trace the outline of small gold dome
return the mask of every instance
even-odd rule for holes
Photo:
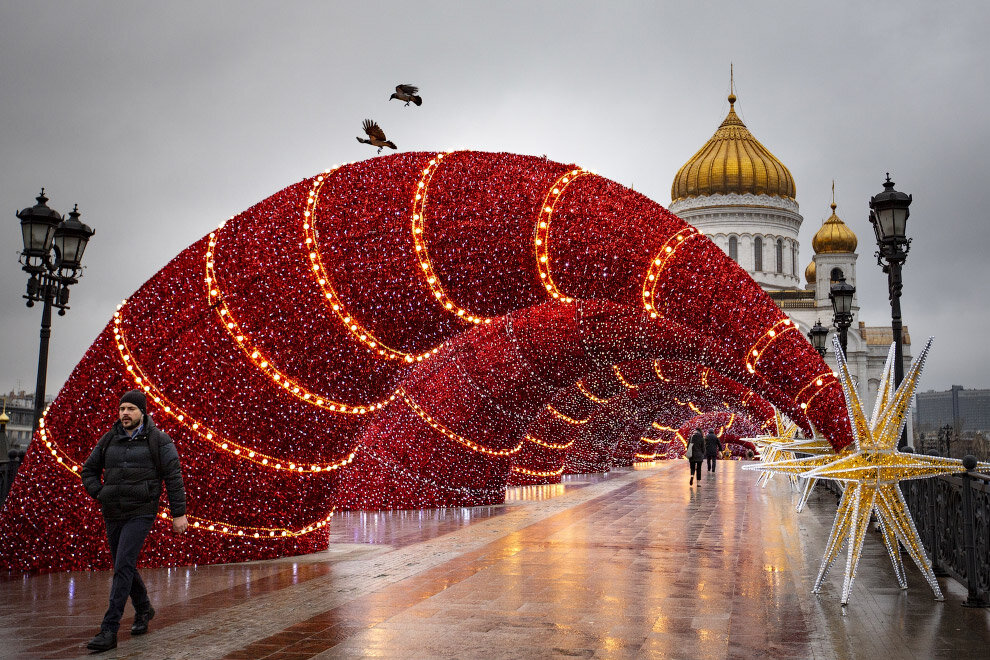
[[[814,284],[816,280],[816,264],[813,259],[809,264],[805,270],[805,276],[807,284]]]
[[[835,213],[836,205],[833,200],[831,205],[832,213],[812,239],[812,245],[816,254],[827,253],[854,253],[859,242],[856,236],[842,220]]]
[[[674,179],[671,190],[671,202],[690,197],[730,193],[743,194],[762,194],[795,199],[795,182],[788,169],[752,135],[734,111],[735,94],[729,93],[730,111],[713,136],[696,154],[681,167]]]

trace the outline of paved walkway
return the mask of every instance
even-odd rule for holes
[[[963,608],[964,588],[947,578],[941,582],[947,601],[938,603],[912,563],[907,592],[899,590],[878,535],[869,536],[849,607],[839,607],[843,555],[819,597],[809,593],[835,511],[835,497],[825,491],[813,497],[804,513],[795,514],[789,486],[778,477],[764,490],[755,485],[757,473],[742,471],[738,462],[720,463],[717,477],[689,487],[686,464],[677,462],[572,479],[562,485],[511,489],[507,505],[466,509],[343,514],[334,518],[334,537],[329,551],[297,558],[243,564],[141,571],[158,612],[148,635],[134,638],[122,631],[117,649],[97,657],[271,659],[387,657],[392,658],[523,658],[568,657],[625,658],[845,658],[986,657],[990,646],[990,611]],[[110,575],[105,572],[0,577],[0,658],[66,658],[86,656],[85,642],[95,633],[106,603]]]

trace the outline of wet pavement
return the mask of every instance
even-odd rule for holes
[[[96,631],[107,601],[109,572],[0,576],[0,658],[205,658],[293,660],[307,658],[593,658],[950,658],[989,657],[990,610],[962,608],[966,590],[950,578],[939,578],[947,601],[937,603],[917,569],[907,559],[909,590],[900,590],[877,532],[867,538],[849,607],[839,606],[844,552],[819,596],[810,593],[835,511],[836,498],[825,490],[813,496],[803,514],[793,512],[797,496],[780,477],[761,490],[756,484],[757,473],[742,471],[738,462],[720,462],[717,477],[689,487],[685,463],[677,461],[595,475],[570,477],[563,485],[510,489],[505,506],[336,515],[329,551],[290,559],[217,566],[141,570],[157,613],[146,636],[131,638],[127,632],[132,614],[129,604],[116,650],[89,655],[84,644]]]

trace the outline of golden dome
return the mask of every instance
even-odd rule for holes
[[[812,245],[816,254],[827,253],[854,253],[859,242],[856,236],[840,218],[835,213],[836,206],[834,199],[831,205],[832,213],[812,239]]]
[[[816,280],[816,264],[813,259],[809,264],[805,270],[805,276],[807,284],[813,284]]]
[[[740,194],[753,193],[795,199],[795,182],[789,170],[752,135],[734,111],[735,94],[729,93],[730,111],[711,139],[688,161],[680,169],[674,179],[671,190],[671,202],[689,197],[733,193]]]

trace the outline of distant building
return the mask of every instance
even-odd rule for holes
[[[5,409],[6,413],[10,419],[6,428],[8,442],[12,448],[24,448],[29,444],[32,436],[32,426],[34,411],[34,394],[23,391],[11,391],[6,394],[0,395],[2,402],[0,409]],[[50,403],[54,400],[54,396],[48,395],[45,403]]]
[[[953,426],[957,433],[968,432],[977,432],[986,433],[990,432],[990,389],[966,389],[958,385],[953,385],[950,390],[920,392],[916,394],[915,429],[920,433],[932,433],[944,426]]]
[[[728,115],[710,140],[679,170],[672,184],[670,210],[700,230],[751,275],[805,335],[818,320],[828,328],[834,315],[829,296],[832,283],[842,278],[850,285],[857,286],[858,237],[837,215],[833,189],[831,214],[813,236],[812,244],[815,254],[803,273],[805,281],[802,285],[799,261],[799,233],[803,220],[795,197],[796,185],[788,168],[754,137],[733,109],[737,97],[730,92]],[[847,333],[847,362],[858,387],[858,393],[870,414],[892,340],[891,327],[869,327],[858,318],[859,306],[855,296],[852,309],[853,321]],[[903,362],[906,370],[911,364],[911,341],[907,325],[903,327]],[[830,340],[826,361],[835,370],[835,359]]]

